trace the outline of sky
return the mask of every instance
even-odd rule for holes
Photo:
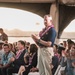
[[[43,18],[33,13],[22,10],[17,9],[7,8],[0,7],[0,27],[2,27],[2,28],[10,30],[15,29],[19,29],[25,31],[40,31],[42,27],[43,28],[44,27],[43,20]]]
[[[8,8],[0,7],[0,28],[11,30],[14,29],[19,29],[25,31],[40,31],[44,26],[43,22],[43,18],[33,13],[26,11],[12,8]],[[75,20],[73,20],[64,30],[64,32],[75,32],[75,26],[74,23],[75,25]]]
[[[72,21],[71,22],[64,30],[64,32],[75,32],[75,19]]]

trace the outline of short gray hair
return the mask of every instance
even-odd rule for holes
[[[50,20],[52,20],[52,16],[48,14],[49,15],[45,15],[44,18],[47,17],[49,17]]]

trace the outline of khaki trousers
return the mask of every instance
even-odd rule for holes
[[[51,50],[52,52],[52,46],[51,48],[47,47],[49,48],[39,48],[38,53],[38,63],[39,71],[40,75],[52,75],[51,69],[51,65],[50,65],[52,62],[52,56],[50,52]]]

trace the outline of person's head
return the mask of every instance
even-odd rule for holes
[[[30,42],[26,42],[26,48],[27,50],[30,46]]]
[[[75,56],[75,49],[71,49],[70,52],[70,56]]]
[[[11,43],[9,43],[9,47],[11,51],[13,48],[13,44]]]
[[[0,33],[2,34],[3,33],[3,29],[1,27],[0,29]]]
[[[63,45],[66,49],[67,43],[66,45],[66,41],[63,41]]]
[[[71,44],[74,42],[70,39],[67,39],[67,46],[69,50],[71,48]]]
[[[30,53],[32,53],[37,52],[38,48],[36,45],[37,44],[31,44],[29,50],[30,48]]]
[[[71,50],[75,49],[75,44],[72,40],[70,51]]]
[[[44,23],[47,28],[49,26],[52,25],[52,17],[49,15],[45,15],[44,18]]]
[[[10,51],[9,46],[9,44],[4,44],[3,47],[5,53],[8,53]]]
[[[17,44],[18,51],[19,50],[25,49],[25,42],[21,40],[19,40]]]
[[[62,52],[65,51],[65,47],[62,45],[58,45],[58,52],[62,57]]]
[[[74,47],[74,42],[72,41],[70,41],[68,45],[68,48],[71,49],[72,47],[73,45]]]

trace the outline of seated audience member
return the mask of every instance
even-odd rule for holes
[[[0,28],[0,40],[5,41],[3,42],[8,43],[8,35],[6,34],[2,28]]]
[[[61,69],[64,64],[63,63],[64,59],[66,59],[64,55],[65,49],[66,48],[62,45],[58,45],[58,50],[59,58],[58,62],[59,62],[58,66],[54,74],[55,75],[61,75]]]
[[[25,42],[21,40],[19,40],[17,44],[17,46],[18,50],[16,55],[14,59],[14,56],[13,59],[12,57],[10,61],[12,62],[11,66],[8,68],[7,69],[7,75],[12,75],[12,73],[18,73],[18,71],[21,65],[25,65],[24,59],[24,55],[26,52],[25,46]]]
[[[23,66],[20,67],[18,74],[21,75],[28,75],[29,71],[30,73],[31,68],[38,66],[37,65],[37,51],[38,49],[36,45],[35,44],[31,44],[30,47],[30,53],[29,54],[25,54],[24,59],[26,64],[27,62],[27,65]]]
[[[2,60],[2,55],[4,54],[4,50],[3,50],[2,46],[4,43],[1,39],[0,42],[0,65]]]
[[[66,71],[66,75],[75,75],[75,65],[74,67],[75,63],[75,47],[73,46],[72,45],[70,52],[70,57],[68,58],[67,59]]]
[[[55,72],[58,73],[54,75],[75,75],[74,63],[75,61],[75,49],[74,42],[73,41],[69,41],[69,44],[68,49],[69,47],[68,51],[69,52],[67,52],[63,55],[62,56],[59,69],[57,69],[59,70]],[[62,68],[61,67],[65,69],[61,70],[60,69]]]
[[[59,62],[59,56],[58,51],[58,47],[55,43],[53,47],[54,56],[52,58],[52,75],[54,75],[55,72],[58,66]]]
[[[0,66],[0,71],[1,71],[0,75],[6,75],[6,70],[10,65],[11,62],[10,61],[11,58],[16,56],[15,55],[14,53],[10,51],[9,46],[8,44],[5,44],[3,45],[4,53],[2,57],[2,62]]]
[[[15,54],[15,56],[18,50],[17,43],[18,42],[15,42],[11,45],[13,45],[13,51]]]

